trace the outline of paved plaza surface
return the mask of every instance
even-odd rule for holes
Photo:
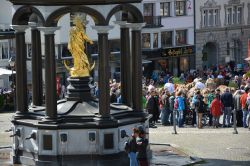
[[[199,129],[191,127],[179,128],[177,126],[177,135],[171,133],[174,131],[172,126],[167,127],[165,126],[158,126],[158,128],[150,128],[150,141],[160,143],[168,143],[180,150],[191,156],[202,158],[205,162],[198,165],[213,165],[224,166],[230,165],[234,166],[243,165],[250,165],[250,130],[243,128],[238,128],[239,134],[232,134],[234,128],[220,128],[216,129],[210,128]]]
[[[177,128],[177,134],[172,134],[173,130],[173,126],[164,126],[158,125],[158,128],[150,128],[149,136],[152,149],[155,155],[157,152],[157,156],[153,155],[153,160],[155,164],[150,165],[185,165],[191,162],[194,157],[195,161],[200,161],[195,159],[200,158],[204,161],[195,165],[220,166],[239,166],[243,165],[250,166],[250,130],[242,128],[238,128],[239,134],[232,134],[234,128],[221,128],[215,129],[207,127],[203,129],[199,129],[192,127]],[[13,113],[0,113],[0,147],[11,145],[10,133],[3,132],[8,129],[9,129],[11,125],[10,120]],[[0,148],[0,158],[6,157]],[[4,150],[8,152],[11,150]],[[1,158],[0,161],[1,164]]]

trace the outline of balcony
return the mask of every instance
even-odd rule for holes
[[[144,28],[156,28],[163,27],[163,25],[161,23],[161,16],[144,16],[144,21],[146,24]]]

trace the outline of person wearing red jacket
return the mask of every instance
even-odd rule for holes
[[[245,93],[240,97],[240,101],[243,113],[243,127],[246,128],[247,128],[247,120],[248,110],[246,102],[247,100],[249,89],[249,87],[246,87],[245,89]]]
[[[216,128],[214,127],[218,128],[220,115],[222,114],[223,107],[224,107],[220,99],[220,98],[219,94],[216,94],[216,96],[214,100],[212,102],[210,106],[210,110],[213,117],[213,127]]]

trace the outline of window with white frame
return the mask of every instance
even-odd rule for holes
[[[160,3],[160,16],[166,16],[166,17],[170,16],[170,2],[162,2],[164,3]]]
[[[215,26],[219,25],[219,11],[220,10],[216,9],[214,11],[214,24]]]
[[[172,46],[172,32],[170,31],[164,31],[166,32],[161,32],[161,46],[164,47],[168,47]]]
[[[176,1],[175,4],[175,12],[176,16],[182,16],[186,14],[186,1]]]
[[[153,16],[153,8],[154,4],[152,3],[145,3],[143,6],[143,12],[144,16]]]
[[[226,17],[227,15],[226,21],[227,19],[227,24],[230,25],[232,21],[231,22],[232,18],[232,8],[228,8],[227,10]]]
[[[9,59],[9,45],[8,41],[4,42],[0,42],[0,48],[1,50],[0,51],[1,59]]]
[[[183,45],[187,44],[187,30],[177,30],[176,33],[176,45]]]
[[[208,26],[208,10],[204,10],[203,13],[203,26],[206,27]]]
[[[219,9],[203,9],[202,16],[202,27],[211,27],[218,26],[219,24]]]
[[[213,26],[214,25],[213,18],[213,10],[209,10],[208,13],[208,17],[209,21],[208,22],[208,26]]]
[[[242,7],[238,7],[237,10],[237,24],[242,24],[242,13],[243,15],[242,11]]]
[[[142,33],[142,47],[145,48],[150,48],[151,47],[150,42],[150,33]]]
[[[226,7],[226,25],[229,25],[242,24],[243,10],[242,6],[229,6],[231,7]]]
[[[233,7],[232,18],[232,24],[236,24],[236,19],[237,11],[237,7],[235,6]]]

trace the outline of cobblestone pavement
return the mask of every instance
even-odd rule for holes
[[[10,129],[11,125],[10,120],[11,122],[11,118],[13,114],[14,113],[0,113],[0,146],[9,145],[10,145],[11,141],[10,137],[8,136],[11,134],[4,131]]]
[[[151,143],[164,144],[170,144],[186,154],[195,157],[202,158],[207,162],[199,165],[216,166],[228,166],[232,165],[236,166],[241,165],[250,165],[250,130],[242,128],[238,128],[239,134],[232,134],[234,128],[221,128],[215,129],[209,128],[199,129],[191,127],[177,128],[178,135],[172,134],[173,130],[173,126],[162,126],[160,125],[156,128],[150,128],[149,136]],[[6,133],[3,131],[9,129],[11,125],[10,123],[11,117],[14,113],[0,113],[0,145],[2,146],[11,145],[11,140],[9,137],[10,133]]]
[[[150,141],[156,143],[168,143],[176,147],[189,155],[197,157],[202,158],[206,161],[205,165],[250,165],[250,130],[242,128],[238,128],[239,134],[233,134],[233,128],[220,128],[216,129],[210,128],[198,129],[193,127],[177,128],[177,135],[173,134],[173,127],[167,126],[158,126],[158,128],[150,128]]]

